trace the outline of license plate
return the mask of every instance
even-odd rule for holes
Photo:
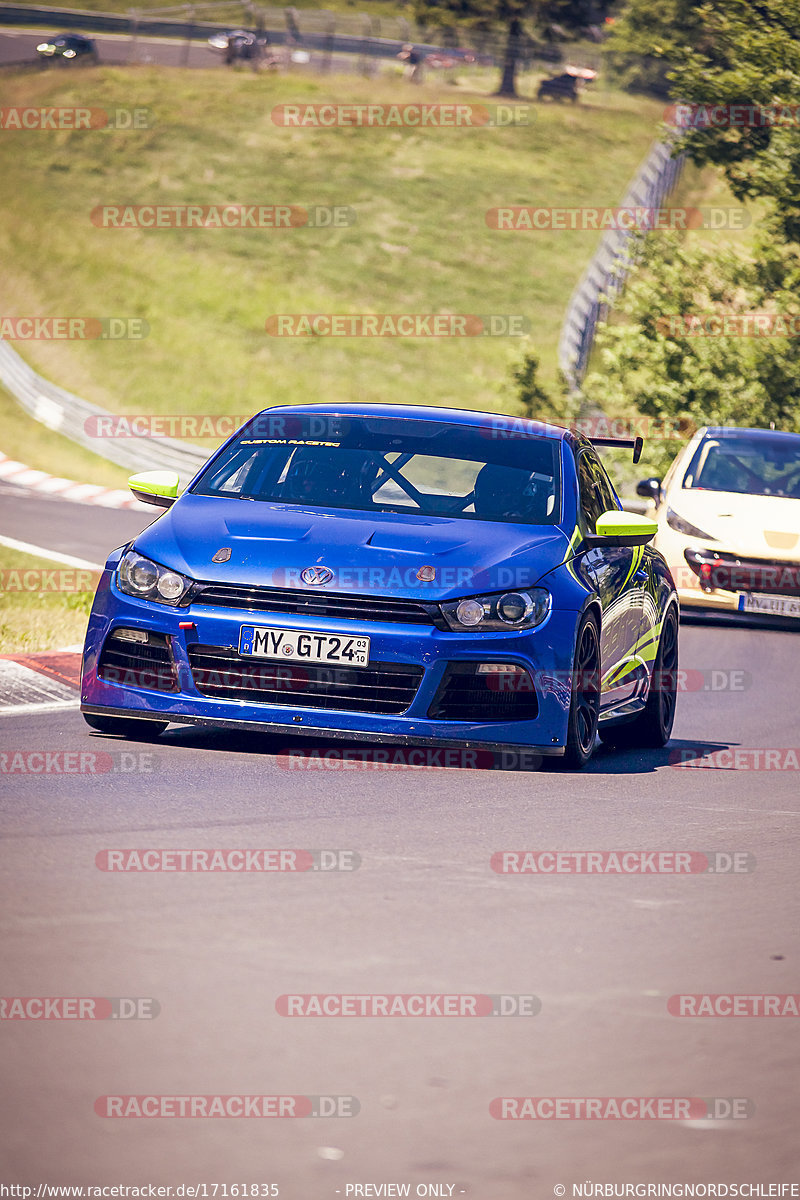
[[[753,593],[740,593],[738,600],[738,611],[764,614],[787,617],[800,618],[800,598],[775,596]]]
[[[240,628],[239,654],[246,656],[253,656],[286,661],[325,663],[365,668],[369,663],[370,638],[364,637],[353,637],[310,631],[298,631],[245,625]]]

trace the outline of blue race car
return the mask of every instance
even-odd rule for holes
[[[679,602],[664,558],[647,545],[658,529],[654,521],[624,511],[591,442],[564,428],[469,411],[365,403],[335,407],[304,405],[269,409],[250,420],[214,454],[178,499],[178,475],[160,471],[133,476],[129,484],[137,497],[168,510],[132,542],[109,555],[95,598],[84,651],[81,707],[88,725],[105,733],[143,739],[160,734],[170,722],[384,743],[538,752],[578,769],[590,759],[597,738],[621,746],[663,746],[675,717]]]

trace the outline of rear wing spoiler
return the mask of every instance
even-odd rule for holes
[[[614,448],[620,449],[629,448],[633,450],[632,459],[634,464],[638,463],[641,457],[644,439],[640,436],[633,438],[593,437],[590,440],[594,446]]]

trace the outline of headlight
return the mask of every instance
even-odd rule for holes
[[[478,629],[488,631],[508,631],[533,628],[541,623],[549,614],[551,606],[551,594],[544,588],[532,588],[524,590],[493,594],[443,602],[440,607],[449,626],[452,630]]]
[[[678,532],[691,537],[699,537],[706,540],[713,541],[719,540],[700,529],[681,517],[673,509],[668,507],[666,517],[668,526]]]
[[[129,595],[163,604],[176,605],[186,593],[193,581],[178,573],[157,564],[132,549],[124,554],[117,567],[117,583],[121,591]]]

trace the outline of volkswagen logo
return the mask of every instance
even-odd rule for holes
[[[330,582],[333,578],[333,571],[326,567],[323,566],[319,567],[309,567],[304,569],[301,573],[301,578],[304,583],[308,585],[324,585]]]

